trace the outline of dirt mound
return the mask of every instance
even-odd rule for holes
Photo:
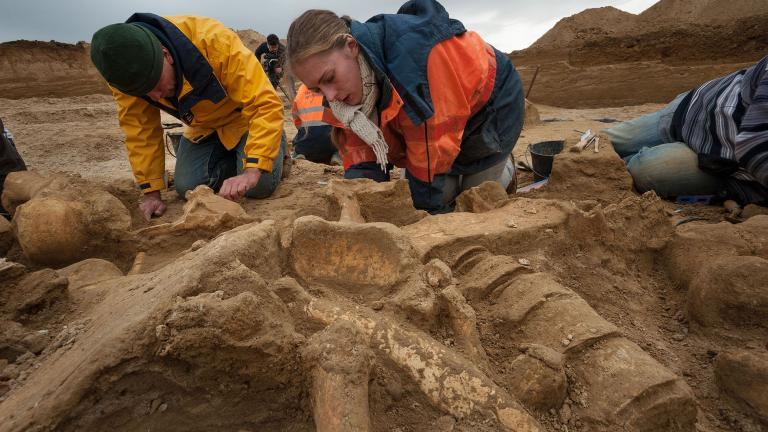
[[[698,65],[712,63],[738,63],[760,58],[765,55],[768,44],[768,13],[730,20],[718,21],[719,24],[693,24],[662,27],[657,30],[650,30],[635,34],[616,34],[585,42],[571,51],[569,57],[569,64],[581,67],[592,67],[600,65],[646,61],[658,61],[666,65],[677,66]]]
[[[237,30],[235,31],[240,38],[243,43],[247,47],[252,51],[255,51],[257,47],[261,44],[266,41],[266,36],[254,30],[250,29],[246,29],[242,30]]]
[[[23,41],[0,43],[0,97],[11,99],[35,97],[61,97],[76,96],[100,93],[105,94],[109,93],[109,89],[90,60],[89,45],[84,43],[74,45],[56,42]]]
[[[643,21],[651,23],[656,22],[666,22],[711,24],[722,23],[756,15],[768,13],[768,4],[762,0],[661,0],[638,15]]]
[[[708,80],[748,66],[763,57],[768,49],[768,3],[760,0],[721,1],[717,0],[663,0],[638,16],[607,7],[588,10],[564,19],[528,48],[509,54],[527,86],[538,66],[540,71],[533,91],[530,96],[531,102],[566,107],[616,106],[654,102],[668,102],[676,95]]]
[[[534,194],[543,198],[557,198],[566,200],[597,201],[604,203],[615,203],[634,195],[632,179],[623,161],[614,150],[607,135],[599,134],[598,152],[594,151],[592,147],[580,152],[573,147],[579,140],[566,140],[564,150],[555,156],[552,167],[552,172],[547,186]]]
[[[0,43],[0,98],[17,99],[36,97],[67,97],[97,94],[111,94],[108,87],[90,60],[90,45],[86,43],[70,44],[53,41],[49,42],[20,40],[15,42]],[[248,29],[235,31],[246,46],[252,50],[266,40],[265,36],[253,30]]]
[[[606,38],[636,36],[662,29],[669,31],[676,28],[699,27],[733,24],[743,19],[768,14],[768,4],[761,0],[661,0],[639,15],[630,13],[611,7],[592,8],[562,19],[550,30],[531,45],[528,50],[548,50],[579,47],[589,43],[599,45],[599,41]],[[713,54],[712,59],[718,58]]]
[[[637,16],[610,6],[606,7],[587,9],[575,15],[562,19],[550,30],[532,44],[529,48],[538,50],[564,48],[579,46],[588,41],[611,35],[626,33],[637,24]]]

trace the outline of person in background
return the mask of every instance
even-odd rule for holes
[[[255,55],[261,64],[269,79],[274,88],[278,89],[281,80],[283,75],[285,58],[285,47],[281,44],[277,35],[273,34],[269,34],[266,41],[259,45],[255,51]]]
[[[654,191],[660,196],[666,198],[701,195],[734,200],[741,204],[755,203],[765,205],[768,201],[768,57],[764,57],[753,66],[710,81],[679,95],[662,110],[620,124],[604,131],[610,137],[617,153],[623,158],[639,192]]]
[[[343,158],[346,178],[369,178],[378,181],[388,181],[391,165],[405,169],[415,207],[434,213],[451,211],[456,196],[464,190],[490,180],[509,187],[514,169],[510,154],[523,128],[524,100],[521,81],[508,57],[488,44],[476,33],[465,29],[462,23],[449,17],[443,6],[434,0],[412,0],[404,4],[396,14],[380,14],[362,23],[326,10],[308,10],[291,24],[288,35],[288,63],[294,74],[312,90],[323,94],[333,114],[345,127],[333,129],[332,136]]]
[[[285,142],[283,131],[283,106],[255,57],[235,33],[214,19],[194,16],[162,17],[154,14],[136,13],[123,23],[109,25],[97,31],[92,38],[91,60],[110,86],[118,107],[119,123],[124,132],[128,156],[137,184],[144,194],[139,208],[146,219],[164,214],[166,207],[159,192],[166,187],[163,136],[160,112],[165,111],[185,123],[186,127],[178,148],[174,182],[180,198],[199,185],[207,185],[226,198],[236,201],[243,197],[264,198],[272,194],[280,181]]]
[[[340,123],[330,115],[326,108],[322,94],[311,91],[302,83],[292,104],[292,114],[294,123],[297,129],[297,133],[293,141],[293,159],[305,159],[317,163],[341,165],[341,160],[337,150],[333,144],[330,136],[332,127],[343,127]]]

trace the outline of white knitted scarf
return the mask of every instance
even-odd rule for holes
[[[380,129],[375,122],[377,113],[376,106],[379,96],[379,91],[373,70],[362,54],[358,54],[357,58],[361,73],[362,91],[362,104],[353,106],[337,101],[328,102],[335,117],[371,147],[376,156],[377,162],[385,172],[388,161],[388,146]]]

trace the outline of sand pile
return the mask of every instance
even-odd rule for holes
[[[551,29],[530,46],[530,50],[539,50],[576,47],[583,45],[587,41],[613,35],[625,33],[633,29],[637,22],[637,16],[610,6],[588,9],[572,16],[562,19]]]
[[[237,30],[235,31],[240,38],[244,45],[250,49],[250,50],[255,51],[257,47],[266,41],[266,36],[254,30],[250,29],[245,29],[243,30]]]
[[[530,50],[551,50],[561,48],[577,48],[583,45],[605,39],[630,35],[637,36],[662,30],[680,30],[689,27],[734,24],[740,20],[768,14],[768,4],[760,0],[661,0],[640,14],[636,15],[611,7],[591,8],[561,20],[551,29],[529,47]],[[718,58],[713,55],[711,59]]]
[[[0,43],[0,98],[17,99],[35,97],[67,97],[97,94],[111,94],[108,87],[90,61],[90,44],[83,42],[74,45],[52,41],[48,42],[20,40],[12,42]],[[265,36],[253,30],[248,29],[235,31],[246,46],[252,50],[266,40]]]
[[[0,97],[11,99],[34,97],[62,97],[86,95],[98,93],[108,94],[109,90],[90,60],[89,45],[84,43],[74,45],[55,42],[25,41],[0,43]]]
[[[541,67],[535,88],[530,97],[532,102],[565,107],[616,106],[654,102],[666,102],[678,94],[708,80],[747,66],[763,57],[768,49],[768,3],[758,0],[721,1],[717,0],[662,0],[641,14],[633,15],[611,7],[591,9],[561,20],[549,31],[527,49],[511,53],[512,60],[517,65],[526,84],[530,81],[537,66]]]
[[[765,14],[768,10],[768,5],[761,0],[661,0],[638,15],[646,22],[671,21],[682,23],[717,24],[752,16]]]

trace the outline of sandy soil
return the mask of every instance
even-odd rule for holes
[[[85,178],[110,182],[116,180],[133,180],[123,142],[123,136],[118,124],[115,104],[110,95],[90,95],[70,98],[33,98],[14,100],[0,100],[0,116],[14,135],[20,151],[31,169],[45,172],[54,171],[81,175]],[[613,108],[578,110],[536,105],[543,123],[524,131],[515,149],[515,155],[522,157],[528,144],[553,139],[577,138],[579,129],[590,128],[594,131],[610,126],[610,122],[622,121],[660,109],[664,105],[656,104]],[[289,118],[291,112],[286,108],[286,132],[290,140],[295,135],[296,130]],[[167,153],[166,164],[169,170],[173,168],[174,158]],[[172,117],[164,115],[163,121],[174,122]],[[51,149],[55,149],[55,157],[51,153]]]
[[[32,172],[13,174],[6,183],[3,205],[15,214],[11,224],[0,218],[0,432],[43,431],[461,431],[615,431],[756,432],[768,428],[768,209],[748,208],[739,219],[714,206],[685,206],[636,193],[624,165],[604,136],[598,152],[564,152],[556,157],[548,187],[511,196],[489,182],[461,196],[461,211],[433,217],[413,208],[406,182],[343,181],[342,168],[297,161],[271,198],[232,203],[201,187],[185,202],[171,190],[163,191],[168,213],[147,223],[136,211],[140,195],[134,186],[114,103],[87,60],[87,46],[32,42],[0,43],[0,114]],[[768,46],[761,15],[763,0],[663,0],[640,17],[607,8],[589,10],[562,21],[529,50],[511,54],[527,84],[537,65],[543,66],[531,96],[539,116],[532,115],[513,152],[517,162],[529,161],[528,144],[565,139],[568,149],[587,128],[595,132],[618,122],[657,110],[674,95],[702,81],[746,65]],[[264,36],[253,31],[239,32],[252,49]],[[285,98],[287,137],[296,134]],[[531,172],[519,172],[520,186],[533,182]],[[175,158],[167,152],[166,169],[172,174]],[[643,30],[642,23],[658,23],[651,32]],[[745,48],[732,56],[725,54],[734,46]]]
[[[163,192],[169,203],[169,212],[147,225],[135,212],[138,193],[133,188],[112,98],[100,95],[55,99],[0,100],[0,115],[14,134],[20,151],[32,170],[79,176],[123,200],[130,215],[133,240],[120,240],[122,252],[94,256],[109,259],[123,272],[140,263],[138,272],[148,278],[103,276],[85,292],[70,278],[69,295],[60,296],[60,285],[39,282],[27,295],[45,302],[19,315],[18,288],[32,284],[27,278],[2,295],[9,308],[2,317],[23,326],[3,336],[5,375],[0,375],[0,413],[17,412],[0,430],[23,430],[32,424],[58,430],[171,430],[193,427],[181,418],[197,418],[197,428],[255,430],[313,430],[323,416],[312,409],[322,403],[314,391],[319,382],[310,365],[295,360],[292,346],[304,346],[319,326],[283,315],[280,302],[259,313],[267,327],[291,322],[298,333],[274,334],[284,355],[260,346],[264,361],[279,369],[275,382],[257,370],[248,371],[236,350],[218,356],[203,336],[185,335],[174,360],[158,360],[151,353],[126,355],[121,341],[141,328],[181,325],[193,330],[201,318],[237,338],[240,331],[214,316],[157,321],[157,316],[184,316],[169,296],[167,301],[142,297],[159,291],[228,314],[246,306],[240,295],[228,292],[221,301],[209,297],[215,288],[190,288],[173,274],[187,274],[191,270],[178,266],[197,253],[216,253],[198,244],[240,223],[274,220],[282,249],[267,259],[288,259],[271,273],[253,265],[266,285],[283,296],[279,275],[293,276],[314,295],[333,300],[343,310],[348,301],[435,339],[442,348],[474,358],[473,367],[520,400],[543,430],[617,430],[619,421],[630,430],[760,431],[760,424],[736,405],[715,385],[715,359],[723,352],[760,351],[760,326],[737,337],[712,332],[694,321],[687,291],[697,286],[678,274],[690,262],[672,258],[678,242],[688,248],[673,224],[687,215],[704,216],[706,223],[722,221],[725,213],[715,207],[686,207],[637,196],[627,187],[626,172],[607,144],[597,156],[569,154],[554,164],[557,175],[550,191],[486,206],[498,209],[485,214],[457,213],[443,218],[428,217],[385,235],[370,236],[317,222],[296,225],[297,217],[314,216],[332,221],[349,214],[348,193],[327,186],[343,176],[340,169],[300,161],[270,200],[245,200],[246,219],[223,219],[222,225],[186,229],[171,236],[162,228],[186,217],[188,211],[173,191]],[[545,385],[533,400],[513,380],[533,357],[522,355],[520,342],[567,348],[574,336],[565,333],[551,345],[535,320],[509,328],[498,314],[499,302],[506,297],[473,297],[472,288],[497,272],[513,275],[521,262],[538,273],[537,282],[553,278],[566,297],[578,302],[573,317],[605,335],[566,355],[563,370],[568,390],[551,408],[537,408],[558,393]],[[381,354],[365,354],[374,361],[369,390],[370,406],[360,412],[370,413],[374,430],[424,431],[437,421],[441,430],[504,430],[482,411],[464,414],[422,393],[424,384]],[[538,105],[541,122],[524,130],[514,153],[518,160],[525,160],[527,144],[556,139],[575,140],[585,128],[593,131],[660,108],[658,103],[605,109],[565,109]],[[438,315],[425,312],[431,297],[415,288],[409,274],[438,256],[452,268],[458,288],[476,313],[454,317],[459,309],[437,307]],[[324,271],[323,257],[331,259],[351,244],[369,257],[364,266],[383,266],[411,281],[385,284],[364,278],[357,283],[370,287],[360,291],[346,285],[357,271],[353,255]],[[630,350],[637,364],[610,373],[640,377],[624,396],[610,396],[600,386],[601,368],[618,367],[593,363],[613,349]],[[407,210],[390,192],[353,192],[365,220],[393,220]],[[27,401],[46,390],[48,379],[67,373],[69,361],[88,361],[96,370],[62,381],[45,415],[23,414]],[[210,406],[188,393],[191,389],[207,394],[215,388],[225,363],[247,377],[253,390],[242,389],[210,397],[221,399]],[[392,250],[380,240],[392,235],[410,239],[421,259],[401,258],[400,264],[387,261],[405,251]],[[476,263],[477,257],[464,263],[459,246],[480,245],[492,253]],[[224,403],[235,417],[251,411],[244,423],[225,421],[210,410]],[[119,329],[110,318],[116,307],[139,308]],[[30,271],[44,267],[27,258],[17,244],[7,258],[27,264]],[[595,407],[607,404],[629,404],[628,413],[607,415]],[[78,344],[103,339],[104,355],[82,351]],[[264,405],[280,415],[266,415],[265,411],[236,406],[236,399]],[[631,422],[678,418],[680,423],[661,423],[647,430]],[[579,183],[585,165],[595,170],[596,183]],[[632,392],[653,395],[652,408],[639,405]],[[29,347],[30,334],[59,334],[58,338],[38,337],[36,348]],[[432,232],[450,233],[454,240],[434,242]],[[525,369],[531,382],[541,382],[543,372]],[[172,362],[195,365],[199,379]],[[143,316],[147,300],[161,309]],[[200,346],[194,359],[181,346]],[[237,234],[225,234],[227,245],[238,244]],[[755,237],[753,249],[766,240],[765,231]],[[307,359],[320,355],[306,344]],[[521,185],[532,181],[529,173],[521,173]],[[669,383],[648,393],[658,379]],[[511,287],[528,285],[519,276]],[[265,290],[248,293],[270,299]],[[167,168],[173,170],[173,156],[167,155]],[[340,341],[357,333],[345,330]],[[287,122],[290,137],[296,132]]]
[[[648,102],[663,103],[701,83],[748,66],[765,56],[768,51],[768,3],[758,0],[721,1],[717,0],[663,0],[637,16],[611,7],[589,9],[561,20],[549,31],[528,48],[510,53],[510,57],[518,68],[528,89],[538,66],[539,72],[529,97],[534,103],[574,108],[635,105]]]

